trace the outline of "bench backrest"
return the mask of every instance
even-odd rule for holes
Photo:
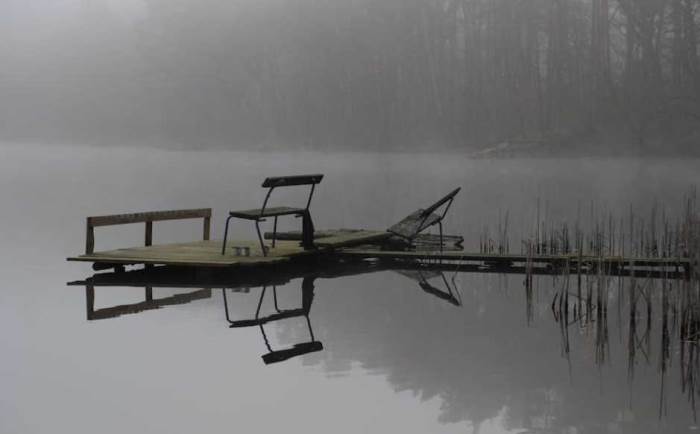
[[[148,246],[152,245],[152,240],[153,222],[159,221],[202,218],[203,220],[203,240],[209,240],[211,217],[212,212],[211,208],[206,208],[202,209],[193,209],[147,212],[126,214],[95,216],[87,217],[86,222],[86,247],[85,254],[92,254],[94,251],[94,227],[117,225],[139,223],[145,223],[145,245]]]
[[[263,188],[272,188],[288,186],[309,185],[320,183],[323,178],[324,174],[310,174],[308,175],[300,175],[276,177],[270,177],[266,178],[262,185]]]

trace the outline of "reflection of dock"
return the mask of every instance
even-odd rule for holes
[[[316,279],[333,279],[393,270],[416,282],[418,287],[428,294],[456,306],[461,306],[461,296],[439,268],[427,269],[421,265],[416,268],[407,267],[405,263],[400,269],[387,263],[370,261],[352,261],[341,263],[334,261],[319,261],[311,263],[282,264],[273,270],[253,267],[238,271],[226,268],[215,268],[207,270],[184,267],[155,267],[129,271],[99,273],[81,281],[70,282],[69,286],[85,286],[87,319],[92,320],[112,318],[128,314],[135,314],[171,305],[183,304],[211,297],[212,289],[221,289],[226,319],[230,328],[259,327],[268,352],[261,357],[266,364],[277,363],[301,355],[323,350],[323,344],[316,339],[311,325],[310,312],[314,297]],[[310,340],[294,344],[286,348],[273,349],[264,327],[275,321],[302,319],[308,328]],[[95,309],[95,287],[145,287],[145,300],[137,303]],[[234,319],[231,315],[228,298],[234,293],[248,296],[253,288],[260,288],[259,298],[253,318]],[[277,286],[285,285],[293,281],[300,281],[301,291],[301,302],[299,307],[282,308],[278,305]],[[178,288],[183,289],[204,288],[161,298],[153,298],[153,288]],[[271,295],[273,312],[262,315],[262,308],[266,295]]]

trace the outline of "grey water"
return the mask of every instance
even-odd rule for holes
[[[386,228],[418,207],[425,206],[457,186],[463,187],[445,223],[446,233],[465,235],[465,250],[477,250],[480,232],[509,214],[512,246],[532,232],[539,204],[549,220],[587,219],[590,214],[645,212],[654,203],[671,217],[681,209],[684,194],[700,183],[698,159],[529,159],[475,160],[453,154],[195,152],[152,149],[3,145],[0,149],[0,198],[2,205],[0,232],[0,383],[0,432],[5,433],[365,432],[446,433],[457,432],[502,433],[547,432],[584,433],[692,432],[698,429],[694,383],[689,382],[679,339],[663,344],[663,327],[658,307],[640,317],[637,329],[631,327],[626,284],[607,292],[606,342],[602,358],[598,318],[562,326],[550,306],[562,279],[537,275],[529,296],[519,275],[445,272],[446,281],[461,295],[461,307],[427,293],[409,273],[386,271],[316,281],[308,320],[323,350],[266,366],[261,357],[270,347],[285,348],[308,338],[307,322],[297,317],[266,324],[264,338],[258,328],[229,329],[218,287],[191,302],[88,321],[85,288],[65,284],[93,275],[89,266],[64,261],[84,248],[84,217],[92,215],[180,208],[213,207],[213,237],[221,236],[227,209],[258,207],[265,194],[259,185],[266,176],[321,172],[326,175],[315,194],[312,211],[316,228]],[[96,230],[96,250],[142,244],[143,227],[133,225]],[[95,287],[96,310],[144,301],[143,287]],[[199,224],[188,221],[155,223],[155,243],[191,240],[201,236]],[[254,287],[227,294],[231,317],[243,319],[254,314],[261,288]],[[281,307],[300,305],[300,278],[276,287]],[[185,294],[198,288],[153,288],[154,299]],[[253,226],[240,223],[233,228],[235,238],[253,239]],[[304,197],[302,191],[272,197],[284,204]],[[433,276],[429,282],[440,289],[445,281]],[[281,229],[295,229],[299,221],[290,220]],[[261,309],[272,309],[268,299]]]

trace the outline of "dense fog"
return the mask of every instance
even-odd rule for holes
[[[0,0],[0,141],[102,144],[148,144],[186,148],[275,149],[444,149],[472,151],[495,146],[538,146],[595,153],[602,149],[662,154],[695,152],[700,123],[700,79],[697,32],[700,19],[699,0],[114,0]]]

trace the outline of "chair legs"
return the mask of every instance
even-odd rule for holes
[[[223,241],[222,250],[221,254],[224,255],[225,253],[227,241],[227,236],[230,219],[234,217],[233,216],[229,216],[226,221],[225,228],[224,236]]]
[[[302,215],[302,247],[306,250],[315,249],[314,240],[314,226],[311,217],[310,213],[307,209]]]
[[[267,252],[266,247],[264,244],[263,237],[262,237],[259,225],[259,221],[257,220],[256,219],[255,223],[257,235],[259,240],[263,256],[267,256]]]
[[[267,256],[267,250],[264,243],[260,229],[259,225],[259,221],[255,221],[256,230],[262,251],[263,256]],[[226,221],[222,249],[221,254],[224,255],[226,250],[227,238],[229,225],[230,221],[233,216],[229,216]]]
[[[313,241],[314,237],[314,226],[310,214],[307,209],[302,215],[302,245],[306,250],[315,248]],[[263,256],[267,256],[268,250],[264,243],[263,237],[260,228],[260,222],[264,222],[265,218],[259,220],[255,220],[256,233],[260,244]],[[224,238],[221,253],[223,255],[225,254],[229,224],[231,219],[235,216],[229,216],[226,221],[224,234]],[[275,216],[274,221],[274,225],[272,239],[272,247],[274,248],[276,244],[276,237],[278,216]]]

